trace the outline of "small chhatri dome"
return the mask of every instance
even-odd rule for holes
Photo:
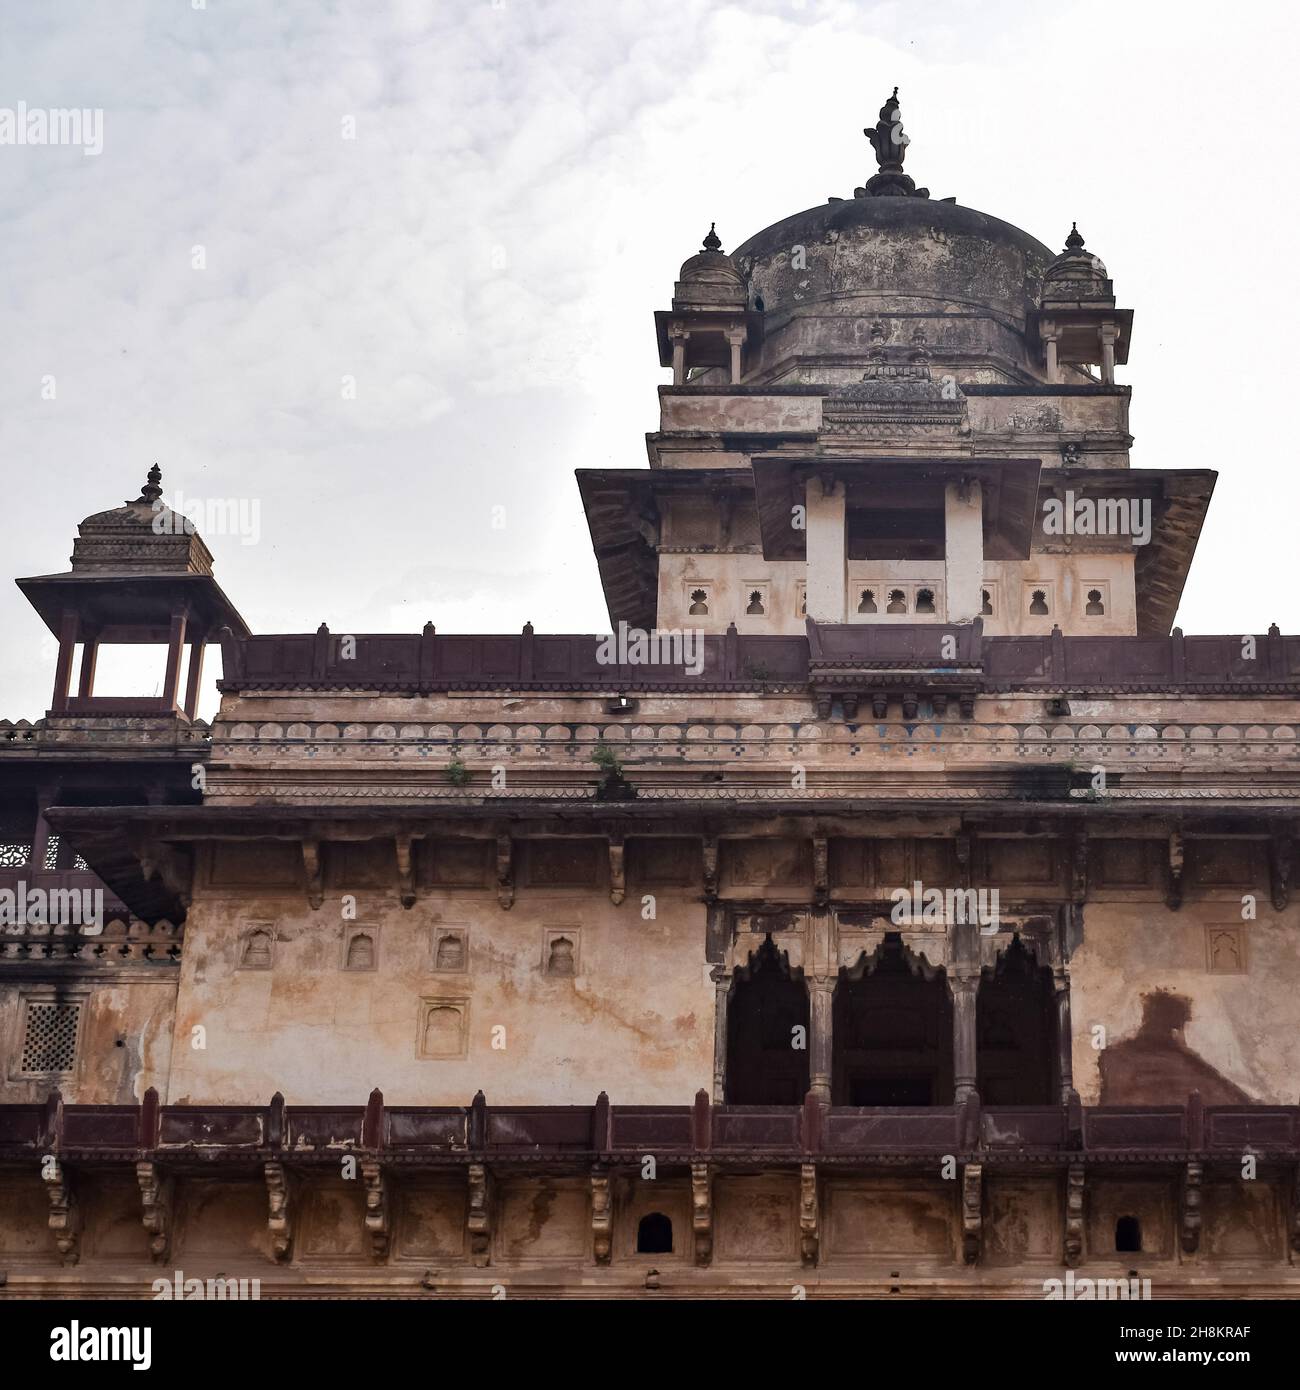
[[[1044,306],[1084,301],[1114,305],[1113,285],[1100,258],[1086,250],[1084,238],[1079,232],[1076,221],[1065,241],[1065,249],[1048,265],[1043,278],[1042,302]]]
[[[674,310],[702,307],[743,307],[748,296],[744,280],[731,258],[721,251],[722,242],[716,233],[716,223],[711,223],[710,230],[703,239],[702,250],[687,260],[681,267],[673,301]]]
[[[88,516],[79,525],[71,559],[73,571],[88,571],[212,574],[212,555],[190,521],[162,503],[161,468],[154,462],[139,495],[120,506]]]

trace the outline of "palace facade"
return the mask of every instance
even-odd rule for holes
[[[712,229],[654,321],[666,383],[645,467],[577,473],[615,637],[540,634],[253,633],[215,580],[208,546],[166,511],[156,468],[136,499],[82,521],[67,571],[17,581],[59,647],[50,710],[0,728],[0,1297],[150,1296],[155,1278],[259,1278],[262,1296],[1043,1297],[1053,1279],[1149,1279],[1155,1298],[1300,1293],[1300,908],[1290,896],[1300,790],[1300,638],[1269,632],[1187,636],[1173,624],[1216,475],[1132,465],[1127,362],[1134,318],[1077,228],[1057,253],[1028,233],[914,185],[893,97],[869,134],[879,168],[853,194],[783,219],[727,254]],[[160,696],[96,695],[96,652],[114,643],[166,644]],[[197,717],[205,646],[222,649],[221,708],[210,726]]]

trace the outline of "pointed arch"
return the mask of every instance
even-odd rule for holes
[[[1008,946],[1000,952],[994,965],[983,970],[976,1005],[977,1058],[976,1087],[985,1105],[1048,1105],[1054,1103],[1057,1048],[1057,1015],[1052,970],[1039,962],[1037,950],[1017,933]]]
[[[852,966],[842,968],[833,998],[832,1103],[840,1105],[951,1105],[954,1091],[952,1005],[944,970],[907,948],[899,933],[888,933],[874,953],[863,953]]]
[[[728,993],[726,1103],[744,1105],[801,1104],[809,1086],[809,999],[801,971],[790,967],[788,954],[777,949],[770,934],[743,966],[736,966]]]

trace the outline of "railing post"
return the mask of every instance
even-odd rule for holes
[[[1067,679],[1065,638],[1059,626],[1054,624],[1049,637],[1049,666],[1051,678],[1054,683],[1065,683]]]
[[[432,685],[436,670],[436,628],[431,621],[425,624],[421,633],[418,679],[421,685]]]
[[[267,1137],[269,1149],[278,1150],[283,1147],[285,1139],[285,1102],[282,1093],[276,1092],[271,1099],[267,1117]]]
[[[383,1147],[383,1131],[384,1105],[382,1092],[376,1087],[369,1095],[363,1120],[362,1133],[362,1148],[375,1150]]]
[[[611,1130],[611,1109],[607,1092],[601,1091],[597,1098],[592,1117],[592,1148],[599,1153],[605,1153],[610,1150],[612,1141]]]
[[[486,1146],[487,1114],[486,1100],[483,1091],[479,1090],[475,1095],[470,1108],[468,1138],[468,1142],[470,1150],[483,1150]]]
[[[138,1139],[139,1148],[146,1152],[156,1150],[160,1140],[160,1111],[158,1091],[153,1087],[149,1087],[144,1094],[141,1105]]]
[[[702,1089],[695,1094],[692,1121],[692,1137],[693,1149],[698,1153],[708,1153],[712,1146],[712,1129],[711,1102],[708,1092]]]
[[[810,1155],[821,1152],[823,1135],[823,1105],[811,1090],[806,1095],[801,1111],[801,1143],[803,1152]]]
[[[327,624],[322,621],[315,635],[313,649],[313,677],[318,680],[323,679],[327,673],[330,638],[329,630]]]
[[[739,636],[737,628],[733,620],[727,627],[724,640],[724,666],[723,679],[728,682],[739,679]]]
[[[45,1111],[44,1123],[43,1146],[56,1153],[61,1149],[63,1134],[63,1098],[60,1090],[55,1089],[47,1099]]]
[[[1185,682],[1185,643],[1183,630],[1179,627],[1174,627],[1170,639],[1170,649],[1171,675],[1173,683],[1180,686]]]
[[[521,682],[528,683],[534,679],[534,628],[531,622],[526,622],[522,630],[521,639],[519,650],[519,678]]]
[[[1071,1088],[1066,1104],[1066,1126],[1067,1146],[1072,1151],[1081,1151],[1084,1147],[1084,1121],[1082,1104],[1078,1092]]]

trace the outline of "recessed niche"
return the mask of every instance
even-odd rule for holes
[[[377,968],[378,947],[377,930],[373,925],[349,926],[345,931],[343,969],[350,971],[371,971]]]
[[[574,978],[579,972],[579,934],[576,928],[566,928],[546,929],[544,941],[543,974],[555,978]]]
[[[420,1005],[417,1044],[417,1057],[433,1059],[464,1057],[467,1051],[469,1001],[465,998],[423,998]]]
[[[432,969],[438,973],[465,973],[468,969],[468,932],[464,927],[434,927],[432,934]]]
[[[259,924],[248,927],[244,932],[240,940],[239,968],[249,970],[269,970],[273,968],[275,935],[274,928],[269,924]]]

